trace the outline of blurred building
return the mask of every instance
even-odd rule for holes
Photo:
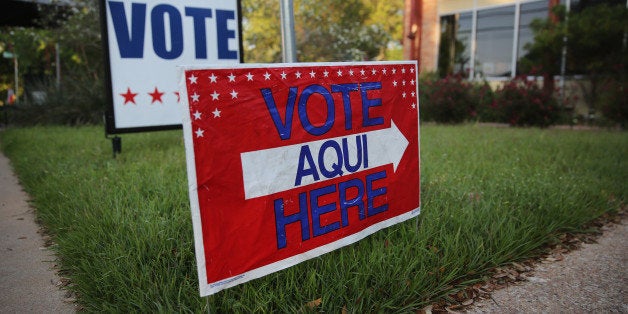
[[[519,72],[518,63],[521,57],[525,55],[525,45],[533,41],[533,34],[529,25],[535,18],[544,19],[550,17],[551,7],[558,4],[573,6],[581,0],[438,0],[434,1],[422,0],[406,0],[406,16],[404,28],[404,58],[420,60],[420,72],[431,72],[439,70],[443,72],[465,73],[469,78],[482,77],[491,80],[507,79],[515,76]]]

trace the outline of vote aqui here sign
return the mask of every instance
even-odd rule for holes
[[[181,111],[182,102],[178,88],[178,66],[184,64],[238,64],[240,60],[240,37],[238,0],[209,1],[205,0],[184,0],[167,2],[156,0],[100,0],[103,35],[109,67],[107,69],[110,108],[106,111],[107,133],[113,134],[148,130],[180,127],[182,122]]]
[[[183,68],[181,78],[181,96],[187,104],[183,116],[189,186],[201,296],[207,295],[288,267],[355,242],[381,229],[416,216],[420,213],[420,184],[417,62],[413,61],[397,62],[319,63],[193,67]]]

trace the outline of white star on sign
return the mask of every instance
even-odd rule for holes
[[[411,81],[411,85],[414,85],[415,84],[415,80],[413,78]]]
[[[309,73],[312,79],[313,78],[314,78],[316,74],[313,70]]]
[[[212,96],[212,100],[217,100],[219,99],[219,95],[221,95],[215,91],[210,95]]]
[[[411,103],[413,104],[411,105],[414,110],[416,108],[416,104],[415,103]]]
[[[406,92],[403,92],[402,95],[403,98],[406,98]]]
[[[410,68],[410,73],[414,73],[414,68],[412,68],[414,67]]]
[[[250,72],[245,76],[247,77],[247,81],[253,81],[253,76]]]
[[[221,111],[217,109],[219,108],[214,108],[216,109],[212,112],[214,116],[214,118],[220,117]]]
[[[192,95],[191,95],[193,102],[198,102],[199,100],[200,94],[199,96],[196,92]]]
[[[387,74],[387,70],[385,67],[382,71],[383,74]]]
[[[270,75],[267,71],[264,75],[265,80],[269,80],[271,75]]]
[[[406,81],[404,79],[402,82],[403,87],[404,86],[406,85]]]
[[[215,83],[217,82],[217,78],[214,74],[213,72],[209,77],[210,81],[210,83]]]
[[[197,82],[197,77],[193,74],[191,74],[193,75],[188,78],[189,79],[191,84],[196,84]]]
[[[415,97],[415,93],[413,90],[411,93],[412,97]]]
[[[281,76],[282,79],[286,79],[287,77],[287,73],[286,75],[285,71],[282,71]]]
[[[296,77],[297,78],[301,78],[301,74],[302,76],[301,72],[298,71],[295,73]]]
[[[230,82],[235,82],[235,75],[232,74],[234,73],[230,73],[229,77],[228,75],[229,81]]]
[[[402,73],[405,74],[406,73],[406,69],[404,68],[402,68]]]
[[[340,78],[342,75],[342,71],[340,70],[338,70],[337,74]]]
[[[393,75],[394,74],[396,74],[396,70],[394,67],[392,70]]]
[[[329,72],[326,70],[325,70],[323,74],[324,74],[324,77],[328,77]]]
[[[232,97],[232,99],[236,99],[238,96],[238,92],[237,92],[234,90],[233,89],[231,93],[230,93]]]
[[[365,74],[365,73],[364,69],[362,69],[361,68],[360,73],[363,77]]]
[[[376,69],[372,69],[371,73],[372,71],[372,75],[375,75],[377,73]]]
[[[354,75],[354,71],[352,69],[349,71],[349,75],[352,76]]]
[[[395,79],[393,82],[393,86],[395,86],[395,88],[398,84],[398,83]]]
[[[197,110],[193,115],[194,115],[194,119],[197,120],[201,119],[201,117],[202,113]]]
[[[203,137],[204,130],[203,130],[199,128],[200,129],[198,129],[195,131],[197,139],[198,138]]]

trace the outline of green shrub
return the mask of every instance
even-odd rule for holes
[[[11,114],[10,123],[23,126],[34,125],[76,125],[97,124],[102,123],[104,106],[105,102],[104,97],[104,88],[100,80],[67,80],[58,88],[55,83],[47,81],[38,83],[31,89],[45,92],[45,97],[41,99],[36,99],[32,98],[17,104]]]
[[[533,126],[546,127],[556,122],[559,116],[559,110],[557,102],[550,93],[544,91],[535,80],[528,80],[524,77],[516,77],[506,83],[495,91],[495,103],[493,106],[499,113],[504,122],[514,126]]]
[[[485,122],[500,122],[504,120],[501,115],[500,111],[496,109],[496,104],[494,100],[494,92],[488,83],[485,81],[481,84],[476,84],[473,88],[472,93],[477,105],[475,113],[475,116],[478,121]]]
[[[598,107],[606,119],[612,122],[620,124],[624,129],[628,127],[628,84],[615,80],[608,80],[602,87],[598,103]]]

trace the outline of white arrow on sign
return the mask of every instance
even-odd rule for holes
[[[295,186],[295,179],[297,175],[299,159],[303,146],[308,146],[314,161],[316,163],[323,144],[330,141],[335,141],[338,147],[342,147],[343,138],[348,144],[348,157],[351,163],[359,164],[359,168],[349,171],[346,165],[342,162],[343,156],[332,149],[323,150],[324,165],[315,165],[316,168],[332,169],[342,164],[342,174],[352,173],[392,163],[395,171],[409,143],[405,137],[392,121],[390,128],[361,133],[348,136],[327,139],[256,151],[241,153],[245,199],[264,196],[317,182],[328,180],[333,178],[320,175],[318,181],[311,175],[303,177],[299,185]],[[358,149],[357,144],[361,138],[365,141],[362,145],[362,154],[366,153],[368,160],[367,164],[358,160]]]

